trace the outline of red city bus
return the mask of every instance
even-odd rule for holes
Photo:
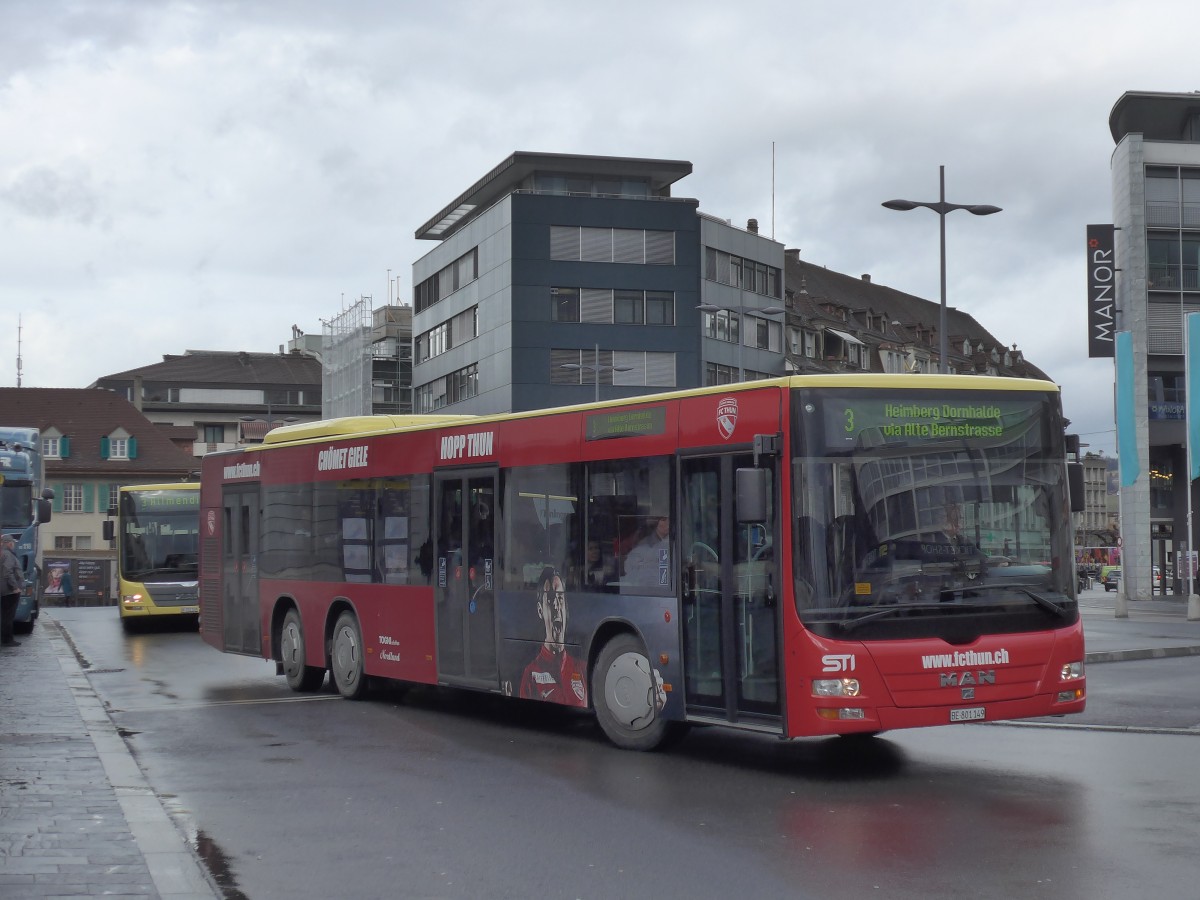
[[[361,698],[371,677],[466,688],[590,709],[615,745],[651,750],[695,723],[719,724],[790,738],[1080,712],[1085,705],[1084,644],[1076,597],[1062,418],[1057,386],[1042,381],[942,375],[831,375],[792,377],[563,408],[493,416],[369,416],[287,426],[271,431],[263,445],[204,457],[201,495],[201,633],[217,649],[275,660],[293,690],[315,691],[328,673],[343,697]]]

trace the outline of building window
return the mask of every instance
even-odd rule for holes
[[[83,512],[83,485],[78,483],[68,483],[62,485],[62,508],[63,512]]]
[[[737,368],[732,366],[711,362],[706,363],[705,382],[705,386],[736,383],[737,379]]]
[[[438,302],[456,291],[478,279],[478,247],[472,249],[414,287],[414,311],[418,313]]]
[[[782,274],[779,268],[733,255],[710,247],[705,247],[705,275],[706,279],[777,299],[782,297]]]
[[[477,396],[479,383],[478,374],[478,365],[474,363],[470,365],[418,387],[413,394],[417,413],[426,413]]]
[[[579,322],[580,315],[579,306],[579,289],[571,287],[551,287],[551,317],[554,322]]]
[[[473,306],[417,337],[416,342],[418,362],[422,362],[435,357],[478,336],[478,306]]]
[[[596,349],[551,349],[549,380],[551,384],[570,385],[588,384],[669,387],[676,387],[675,354],[669,352],[600,350],[597,357]]]
[[[738,344],[740,337],[740,320],[738,314],[729,310],[721,310],[711,313],[706,312],[704,323],[706,337],[716,340]]]
[[[615,324],[643,324],[645,320],[644,295],[643,291],[619,290],[614,290],[613,317]]]
[[[60,439],[57,437],[43,437],[41,442],[42,446],[42,454],[45,459],[56,459],[60,458]]]
[[[803,331],[803,356],[810,358],[818,358],[817,334],[812,331]]]
[[[612,262],[628,264],[675,265],[675,232],[666,231],[578,226],[552,226],[550,228],[550,259],[558,261]]]
[[[674,311],[675,307],[674,298],[674,293],[669,291],[646,291],[646,306],[645,323],[651,325],[675,325]]]
[[[748,315],[748,346],[780,353],[782,349],[782,324],[758,317]]]
[[[675,309],[674,293],[670,291],[615,290],[599,288],[576,288],[554,287],[551,291],[551,319],[556,322],[579,322],[593,324],[632,324],[675,325]]]
[[[71,550],[75,549],[73,536],[67,535],[56,535],[54,539],[54,549],[59,551],[64,550]]]
[[[224,441],[225,431],[224,425],[220,424],[205,424],[203,427],[203,441],[206,443],[220,443]]]
[[[117,459],[124,460],[129,458],[128,453],[128,444],[126,438],[109,438],[109,459]]]

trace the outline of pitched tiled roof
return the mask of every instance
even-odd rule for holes
[[[254,353],[227,351],[204,351],[188,350],[182,355],[164,355],[162,362],[103,376],[92,386],[131,382],[137,376],[148,382],[167,382],[198,385],[203,384],[270,385],[320,386],[322,381],[321,361],[313,357],[298,353]]]
[[[172,440],[121,396],[105,389],[0,388],[0,422],[38,428],[44,433],[53,428],[69,439],[69,454],[67,459],[46,461],[48,477],[69,474],[101,476],[118,481],[124,476],[161,476],[171,478],[181,477],[198,468],[198,460],[175,445]],[[104,459],[101,455],[101,439],[122,428],[136,440],[136,457],[128,460]]]
[[[795,309],[800,315],[812,318],[814,327],[827,327],[855,333],[869,331],[862,327],[864,317],[856,314],[854,322],[842,322],[820,309],[824,302],[846,307],[852,314],[870,311],[884,316],[885,331],[872,333],[875,339],[865,341],[876,346],[881,341],[903,344],[917,343],[912,327],[918,325],[936,330],[940,312],[940,304],[875,283],[864,277],[855,277],[836,272],[790,256],[786,261],[785,279],[789,292],[795,292]],[[977,351],[966,357],[961,352],[964,339],[970,339],[973,349],[982,344],[988,353],[995,347],[1002,357],[1006,347],[971,315],[953,307],[947,307],[948,354],[956,371],[982,371],[987,362]],[[1002,375],[1047,379],[1043,372],[1019,354],[1011,367],[997,366]],[[932,349],[936,357],[936,338]]]

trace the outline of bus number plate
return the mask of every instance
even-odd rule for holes
[[[950,722],[958,722],[982,720],[985,718],[985,707],[974,707],[972,708],[959,708],[950,710]]]
[[[181,611],[182,614],[199,614],[199,606],[184,606]]]

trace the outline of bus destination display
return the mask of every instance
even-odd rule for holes
[[[1039,408],[1037,402],[1004,400],[968,401],[909,399],[901,395],[895,399],[872,398],[832,399],[824,403],[825,442],[828,449],[919,443],[959,439],[992,441],[1003,440],[1027,432]]]

